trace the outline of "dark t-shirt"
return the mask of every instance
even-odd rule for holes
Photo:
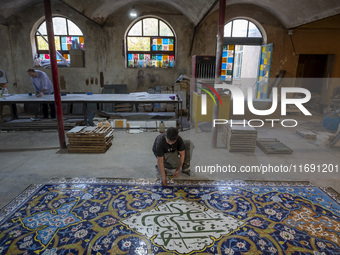
[[[166,133],[165,133],[158,135],[156,138],[152,149],[155,156],[158,157],[163,157],[165,153],[177,151],[181,151],[185,150],[184,142],[183,141],[181,137],[179,136],[174,144],[170,145],[166,142]]]

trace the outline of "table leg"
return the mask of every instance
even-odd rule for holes
[[[2,110],[3,112],[3,106],[1,103],[0,108],[0,123],[3,123],[4,122],[3,117]]]
[[[87,102],[83,102],[83,110],[84,118],[85,126],[89,125],[88,124],[88,115]]]

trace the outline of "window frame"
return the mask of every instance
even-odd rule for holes
[[[169,24],[169,23],[162,19],[158,17],[152,16],[145,16],[138,19],[137,19],[130,25],[126,32],[125,39],[125,67],[128,68],[136,68],[135,66],[131,67],[130,65],[129,67],[129,54],[144,54],[150,55],[150,61],[152,61],[151,58],[152,55],[164,55],[173,56],[173,59],[175,62],[176,58],[176,35],[174,30]],[[148,51],[132,51],[128,49],[128,39],[129,37],[144,38],[150,38],[150,44],[149,46],[150,50]],[[171,51],[161,51],[157,50],[157,51],[152,50],[152,43],[153,39],[172,39],[173,41],[173,50]],[[158,24],[158,28],[157,35],[144,35],[144,24],[143,20],[145,19],[149,19],[150,18],[157,19]],[[173,36],[161,36],[160,33],[161,25],[160,27],[160,22],[164,22],[165,26],[166,24],[173,34]],[[138,22],[141,22],[141,27],[142,35],[133,35],[129,36],[129,33],[131,30]],[[150,66],[150,68],[164,68],[163,66],[161,67],[156,67]],[[170,63],[167,68],[174,68],[175,66],[170,67]]]
[[[224,24],[224,30],[228,24],[231,23],[230,28],[230,35],[226,36],[224,36],[223,41],[223,48],[231,46],[233,46],[233,60],[230,81],[227,76],[228,76],[227,72],[228,68],[226,69],[222,69],[222,71],[225,70],[226,74],[224,76],[226,82],[228,83],[232,83],[234,79],[241,79],[237,77],[235,77],[235,72],[236,50],[236,45],[255,45],[262,46],[265,42],[265,36],[264,32],[260,29],[258,25],[251,20],[247,18],[237,18],[230,20]],[[243,20],[247,21],[247,27],[246,36],[242,37],[233,37],[234,21],[236,21],[237,20]],[[257,28],[261,35],[261,37],[249,37],[249,31],[250,23],[251,23]],[[242,61],[242,57],[241,56],[241,62],[244,62]],[[224,75],[222,75],[221,80],[223,76]]]
[[[53,16],[52,19],[55,18],[61,18],[65,19],[67,35],[54,35],[54,39],[58,37],[59,38],[59,42],[60,50],[59,49],[58,51],[56,46],[56,50],[65,57],[65,55],[70,55],[69,50],[62,50],[62,45],[61,38],[64,37],[83,37],[84,39],[84,34],[77,24],[70,19],[62,16]],[[39,57],[42,54],[49,54],[49,50],[39,50],[38,39],[38,37],[41,37],[40,33],[38,32],[43,23],[47,21],[46,20],[45,18],[37,27],[37,31],[34,33],[35,45],[36,49],[36,53]],[[82,35],[70,35],[69,33],[69,29],[68,20],[78,27],[78,28],[82,33]],[[44,36],[48,41],[47,35],[43,35]],[[70,61],[70,58],[67,58],[68,61]],[[80,43],[79,40],[78,43]]]

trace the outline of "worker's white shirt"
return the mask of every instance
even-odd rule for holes
[[[36,70],[37,75],[35,78],[31,77],[31,78],[33,85],[34,88],[37,93],[40,93],[43,89],[47,90],[43,93],[46,94],[52,94],[53,92],[53,85],[46,73],[42,72],[43,71]]]

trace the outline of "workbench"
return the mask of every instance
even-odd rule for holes
[[[138,93],[132,93],[128,94],[67,94],[61,96],[61,103],[83,103],[83,110],[85,125],[87,125],[88,121],[88,111],[87,107],[88,103],[98,103],[96,104],[105,103],[168,103],[177,104],[178,108],[178,120],[182,128],[182,100],[180,96],[176,96],[176,94],[160,94]],[[12,104],[23,103],[34,103],[38,104],[45,103],[54,103],[54,95],[44,95],[41,97],[37,97],[34,93],[33,95],[25,94],[13,94],[8,96],[4,99],[0,97],[0,106]],[[2,110],[0,113],[0,119],[2,119]]]

